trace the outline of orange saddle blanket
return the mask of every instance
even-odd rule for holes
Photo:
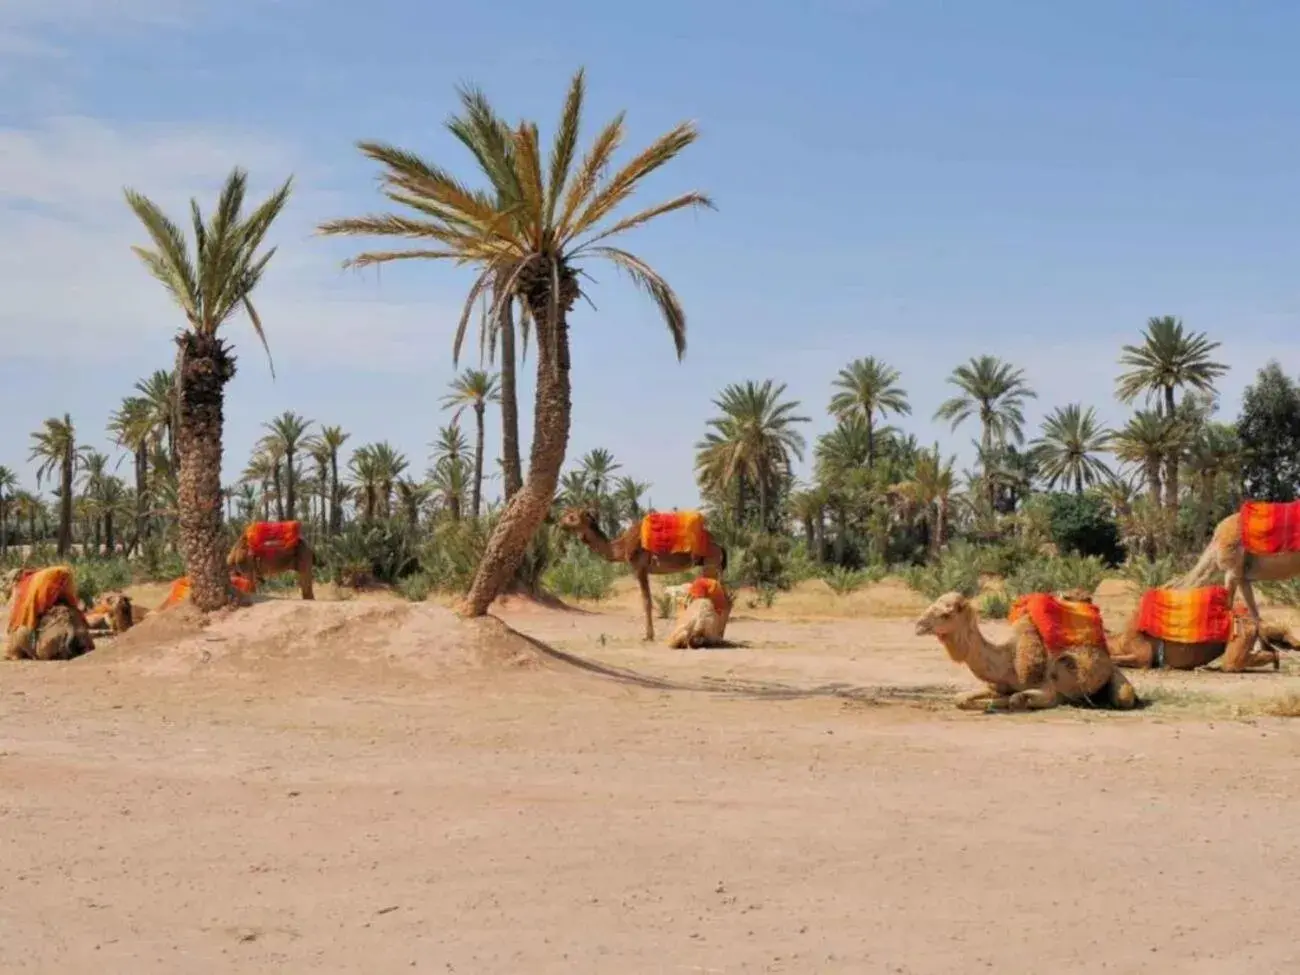
[[[282,522],[254,522],[245,529],[244,538],[254,556],[260,559],[268,558],[294,548],[298,545],[301,531],[300,521],[284,521]]]
[[[1049,653],[1058,654],[1066,650],[1083,646],[1106,648],[1107,644],[1100,610],[1092,603],[1068,601],[1047,593],[1033,593],[1021,597],[1014,602],[1009,614],[1009,620],[1013,623],[1026,614],[1033,623]]]
[[[22,626],[32,629],[36,628],[41,617],[55,605],[61,603],[75,609],[80,609],[72,570],[66,566],[52,566],[43,569],[26,571],[17,580],[11,598],[8,628],[10,632]]]
[[[1242,504],[1239,517],[1243,544],[1246,552],[1253,555],[1267,555],[1300,551],[1300,501],[1283,503],[1246,501]]]
[[[164,610],[176,606],[189,597],[191,589],[191,584],[188,576],[183,576],[173,581],[166,597],[158,610]],[[251,595],[256,588],[252,580],[248,579],[241,575],[232,573],[230,577],[230,583],[236,590],[246,595]]]
[[[699,577],[692,582],[688,591],[688,601],[704,599],[710,600],[716,613],[721,616],[727,612],[728,606],[728,600],[726,592],[721,582],[715,579],[704,577]]]
[[[701,512],[694,510],[672,512],[651,512],[644,517],[641,524],[641,547],[654,555],[690,555],[703,558],[708,552],[710,537],[704,525],[704,518]]]
[[[1190,589],[1152,589],[1145,592],[1139,602],[1137,627],[1140,632],[1156,639],[1177,643],[1198,643],[1227,642],[1231,637],[1233,626],[1233,610],[1229,602],[1228,590],[1220,585]]]

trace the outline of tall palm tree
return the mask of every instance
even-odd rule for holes
[[[408,467],[408,461],[404,454],[396,450],[386,440],[370,445],[375,466],[375,477],[377,485],[380,511],[384,518],[392,517],[392,501],[396,483]]]
[[[263,426],[269,431],[268,438],[284,459],[284,486],[285,508],[290,519],[297,518],[296,493],[296,482],[297,470],[295,466],[296,458],[304,448],[308,432],[314,422],[291,411],[286,411]]]
[[[100,555],[101,532],[102,520],[105,514],[104,505],[105,483],[110,476],[108,472],[109,457],[92,449],[87,449],[81,460],[79,481],[82,495],[87,503],[87,512],[92,520],[94,542],[90,554]],[[83,545],[83,550],[89,546]]]
[[[432,443],[434,467],[428,473],[427,478],[433,489],[441,495],[443,505],[449,513],[453,521],[460,521],[469,467],[467,462],[468,446],[457,422],[440,428],[438,438]]]
[[[1024,443],[1023,401],[1037,397],[1024,378],[1023,371],[993,356],[981,355],[955,368],[948,381],[960,390],[959,394],[945,401],[936,412],[935,418],[950,421],[953,430],[973,415],[981,424],[981,450],[984,457],[991,456],[994,447],[1012,441],[1017,444]],[[985,477],[989,506],[993,506],[995,490],[991,479]]]
[[[646,512],[641,500],[650,487],[650,483],[638,481],[628,476],[623,476],[618,479],[613,496],[620,519],[625,518],[632,524],[640,522]]]
[[[361,152],[384,166],[384,191],[389,200],[411,209],[412,215],[387,215],[331,221],[321,226],[321,233],[412,238],[430,242],[422,249],[363,253],[348,263],[365,265],[410,258],[444,259],[478,266],[479,274],[467,296],[462,322],[467,321],[480,294],[497,286],[496,304],[520,298],[527,309],[535,337],[537,375],[532,446],[528,477],[495,526],[466,598],[465,610],[480,617],[513,574],[530,541],[549,512],[565,457],[571,422],[571,393],[568,313],[581,295],[580,275],[590,260],[609,260],[652,298],[667,324],[679,357],[685,353],[686,315],[670,285],[642,259],[607,242],[672,210],[713,206],[706,196],[692,192],[617,220],[612,217],[647,175],[661,168],[697,139],[696,128],[687,122],[677,126],[607,177],[612,156],[624,138],[621,114],[605,126],[574,169],[585,90],[582,70],[572,80],[545,173],[537,126],[529,121],[511,128],[476,89],[462,90],[463,128],[474,135],[467,143],[488,183],[488,191],[469,189],[443,170],[406,151],[378,143],[360,143]]]
[[[1111,450],[1120,461],[1136,465],[1141,471],[1145,481],[1151,506],[1158,511],[1161,505],[1161,471],[1168,454],[1178,443],[1178,434],[1174,427],[1174,421],[1157,412],[1139,409],[1124,427],[1114,433],[1110,439]]]
[[[734,482],[736,487],[738,519],[745,519],[748,485],[752,484],[758,493],[759,523],[762,530],[770,529],[769,503],[779,475],[789,476],[792,458],[802,460],[806,442],[794,425],[809,422],[811,418],[794,413],[801,407],[798,401],[782,400],[787,386],[768,379],[759,384],[753,381],[728,385],[713,403],[722,414],[708,421],[704,439],[696,444],[696,470],[700,482],[725,492]]]
[[[875,419],[878,414],[883,418],[889,414],[908,415],[912,412],[906,393],[898,383],[900,372],[871,356],[853,361],[839,373],[831,385],[837,390],[829,403],[829,412],[840,420],[854,415],[861,417],[865,422],[867,437],[867,467],[873,466],[875,457]]]
[[[242,307],[265,348],[265,334],[251,298],[275,252],[273,247],[259,254],[265,236],[289,199],[292,177],[248,215],[244,214],[247,175],[238,167],[229,174],[210,219],[205,224],[198,203],[190,200],[194,243],[192,251],[181,230],[148,198],[127,188],[125,198],[151,238],[153,249],[133,247],[135,253],[183,312],[187,325],[176,338],[178,349],[176,375],[178,386],[176,441],[179,457],[178,493],[181,544],[191,584],[191,600],[200,610],[211,611],[227,604],[232,597],[221,534],[221,484],[224,387],[235,374],[235,361],[219,329]]]
[[[144,397],[132,396],[124,399],[119,409],[111,415],[107,430],[116,444],[131,451],[134,459],[135,489],[135,541],[128,546],[128,551],[146,537],[148,525],[148,469],[150,441],[153,436],[153,427],[149,402]]]
[[[14,471],[0,464],[0,559],[8,555],[9,535],[8,523],[10,512],[15,500],[15,493],[18,488],[18,481]]]
[[[1229,371],[1227,366],[1212,359],[1211,354],[1221,343],[1209,341],[1205,333],[1186,331],[1180,319],[1171,316],[1149,318],[1141,345],[1124,345],[1119,363],[1128,368],[1117,378],[1117,396],[1124,403],[1131,403],[1140,396],[1156,400],[1166,417],[1173,418],[1176,414],[1175,391],[1184,387],[1211,395],[1215,390],[1215,380]],[[1165,507],[1171,512],[1177,509],[1178,501],[1180,450],[1171,450],[1165,460]]]
[[[938,556],[946,533],[956,482],[954,472],[955,457],[942,460],[936,443],[934,451],[923,451],[918,455],[912,477],[896,486],[897,491],[926,523],[929,537],[929,551],[932,558]]]
[[[1092,407],[1084,409],[1077,403],[1058,408],[1043,421],[1041,435],[1032,446],[1040,471],[1049,488],[1055,488],[1058,482],[1072,483],[1076,494],[1082,494],[1085,487],[1113,477],[1113,473],[1107,464],[1097,456],[1107,449],[1110,432],[1101,426]]]
[[[1218,423],[1208,423],[1201,427],[1188,452],[1187,459],[1190,472],[1197,477],[1200,488],[1199,511],[1201,535],[1204,539],[1212,533],[1214,525],[1214,510],[1216,491],[1224,475],[1230,472],[1239,473],[1243,454],[1242,443],[1233,425]]]
[[[455,378],[451,384],[451,392],[442,399],[443,408],[453,410],[453,420],[458,421],[465,408],[473,407],[476,424],[476,437],[474,453],[474,469],[471,502],[471,515],[475,520],[480,516],[484,458],[485,412],[487,404],[501,401],[497,375],[478,369],[470,369]]]
[[[342,499],[340,493],[339,464],[339,452],[346,441],[350,438],[350,434],[345,432],[338,426],[323,426],[319,434],[312,438],[310,450],[319,451],[326,455],[328,459],[329,531],[333,535],[342,529]]]
[[[40,431],[31,434],[32,444],[29,460],[39,462],[36,473],[38,486],[53,474],[58,473],[60,506],[57,552],[61,559],[69,554],[72,540],[74,480],[78,467],[86,452],[77,446],[75,429],[69,413],[62,418],[48,418]]]
[[[360,513],[362,520],[369,522],[373,520],[378,512],[379,475],[373,445],[364,445],[354,450],[349,461],[349,467],[354,485],[359,490],[361,497],[361,508]]]
[[[169,370],[156,370],[150,376],[136,382],[135,389],[144,404],[143,410],[147,417],[147,422],[153,442],[160,444],[165,440],[170,465],[174,469],[178,467],[178,458],[175,438],[177,414],[176,386],[174,373]]]

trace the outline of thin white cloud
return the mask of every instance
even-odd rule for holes
[[[323,189],[290,146],[254,133],[186,128],[116,127],[93,119],[64,116],[27,129],[0,129],[0,293],[0,346],[6,354],[34,358],[102,360],[154,341],[180,323],[166,296],[129,249],[147,239],[123,200],[124,185],[144,192],[177,218],[187,215],[191,195],[207,210],[223,177],[238,163],[250,172],[250,192],[256,198],[296,169],[299,173],[293,200],[269,242],[280,246],[259,295],[259,306],[281,362],[291,348],[294,361],[314,365],[342,365],[386,371],[409,371],[426,363],[444,344],[451,317],[458,311],[449,292],[445,301],[395,299],[374,278],[340,274],[337,248],[311,238],[312,228],[322,217],[348,211],[347,201]],[[355,201],[349,208],[362,209],[366,201]]]

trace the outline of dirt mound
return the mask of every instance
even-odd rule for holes
[[[541,657],[527,640],[496,619],[463,620],[441,606],[390,601],[326,601],[270,600],[205,616],[186,605],[153,615],[116,640],[102,642],[102,648],[82,659],[85,666],[110,665],[161,675],[212,671],[253,675],[286,672],[318,678],[381,673],[400,678],[443,678],[455,672],[528,669],[541,666]]]

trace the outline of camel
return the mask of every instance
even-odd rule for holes
[[[301,536],[298,522],[255,522],[247,527],[228,554],[227,564],[231,571],[251,580],[256,587],[268,576],[290,571],[297,573],[302,600],[314,600],[314,551]],[[259,542],[259,535],[264,534],[273,537],[282,533],[290,539],[287,545],[278,545],[268,540]]]
[[[727,565],[727,551],[705,532],[708,547],[702,556],[686,552],[653,553],[642,547],[643,527],[654,513],[647,514],[642,521],[631,526],[615,539],[611,540],[602,532],[593,514],[584,508],[568,508],[562,514],[558,523],[561,528],[578,536],[584,544],[596,554],[607,561],[627,563],[632,569],[641,591],[645,623],[643,640],[654,640],[653,611],[649,575],[683,572],[698,565],[705,578],[719,578]]]
[[[1241,591],[1248,610],[1257,627],[1263,626],[1251,583],[1255,581],[1283,581],[1300,576],[1300,551],[1281,551],[1274,554],[1248,554],[1243,538],[1242,511],[1226,516],[1216,527],[1211,540],[1192,569],[1179,580],[1171,584],[1171,588],[1184,589],[1201,587],[1214,583],[1220,575],[1228,591],[1230,604],[1237,590]]]
[[[79,609],[60,603],[53,606],[41,616],[35,629],[23,625],[7,632],[3,656],[7,660],[30,659],[44,661],[72,659],[94,649],[94,643],[85,618]]]
[[[959,694],[954,703],[963,710],[1039,710],[1055,707],[1063,701],[1101,701],[1116,709],[1131,709],[1139,703],[1132,685],[1111,660],[1105,647],[1079,647],[1050,655],[1031,619],[1027,615],[1013,623],[1014,635],[1007,643],[992,643],[980,632],[977,610],[971,601],[956,591],[937,598],[916,623],[916,634],[936,636],[954,661],[965,664],[987,687]]]
[[[726,627],[729,620],[733,604],[732,594],[717,580],[701,578],[688,586],[685,600],[667,644],[670,648],[679,649],[722,646]],[[710,591],[716,586],[716,596]]]
[[[148,616],[148,610],[135,604],[125,593],[114,592],[105,595],[99,603],[87,613],[87,622],[92,631],[105,630],[114,635],[119,635],[125,632]]]
[[[1222,671],[1236,673],[1271,664],[1274,670],[1279,668],[1278,646],[1300,650],[1300,643],[1284,626],[1269,623],[1257,624],[1246,615],[1234,618],[1232,637],[1226,642],[1183,643],[1160,640],[1138,631],[1136,611],[1121,634],[1112,640],[1111,658],[1118,667],[1137,669],[1191,670],[1205,666],[1222,657]],[[1254,651],[1254,646],[1261,637],[1271,649],[1267,651]]]

